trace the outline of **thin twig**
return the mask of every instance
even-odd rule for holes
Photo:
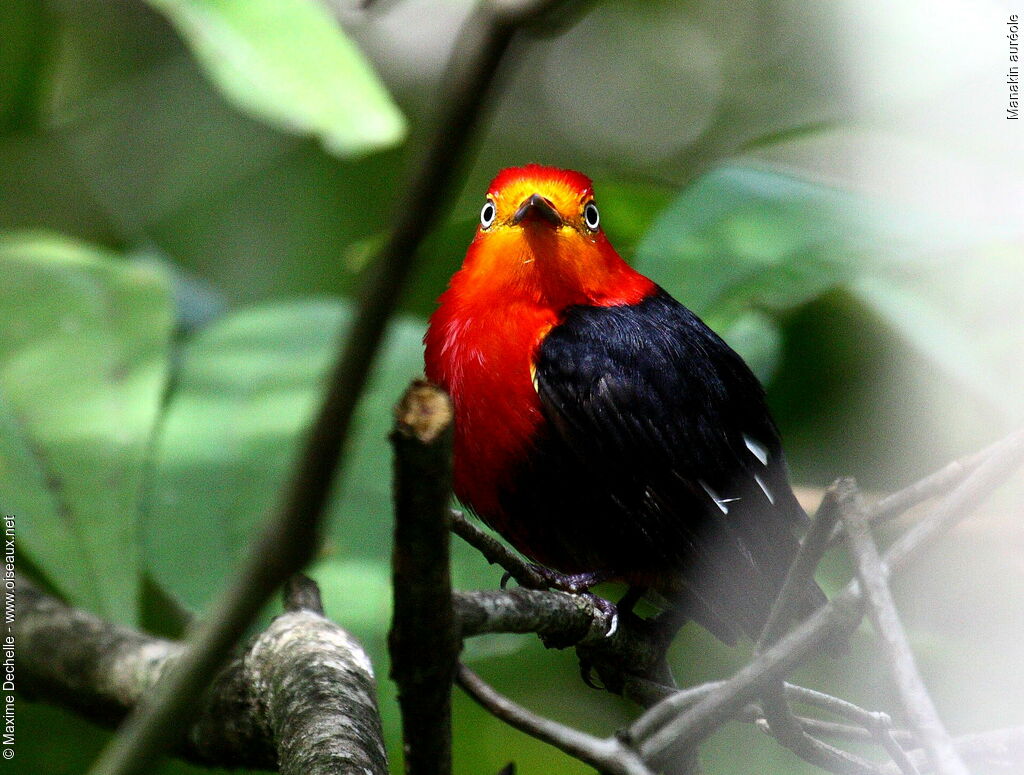
[[[782,684],[780,681],[766,689],[762,694],[765,718],[768,723],[770,733],[785,747],[807,762],[826,770],[841,775],[879,775],[879,769],[869,761],[830,745],[810,735],[793,715],[789,707]]]
[[[528,563],[503,543],[476,526],[459,510],[451,509],[451,530],[467,543],[477,549],[490,564],[497,564],[522,587],[533,589],[545,589],[549,586],[541,575]]]
[[[910,743],[915,739],[907,732],[898,733],[894,730],[891,717],[885,713],[867,710],[848,701],[828,694],[786,683],[786,695],[790,700],[813,706],[858,724],[859,728],[845,725],[818,726],[828,722],[819,722],[813,719],[800,719],[806,730],[832,735],[841,734],[849,739],[851,729],[862,734],[852,739],[873,740],[885,749],[904,775],[917,775],[916,769],[907,756],[897,738],[897,734]]]
[[[907,752],[900,743],[894,731],[889,727],[878,725],[869,729],[874,739],[888,754],[902,775],[920,775],[920,771]]]
[[[1004,438],[973,454],[947,464],[940,469],[902,489],[879,500],[870,507],[867,520],[873,525],[884,524],[900,516],[913,507],[927,500],[946,493],[961,482],[981,464],[995,454],[999,454],[1012,436]],[[843,540],[841,525],[833,530],[829,545],[834,546]]]
[[[389,318],[412,267],[420,243],[450,201],[463,156],[495,73],[517,26],[550,8],[556,0],[494,0],[483,4],[464,26],[452,55],[441,91],[441,116],[406,192],[404,204],[396,209],[398,222],[372,267],[370,277],[359,295],[359,310],[342,346],[331,376],[325,398],[279,507],[271,514],[240,569],[189,636],[187,650],[178,665],[157,686],[150,701],[138,707],[92,768],[92,775],[140,775],[151,770],[155,759],[183,736],[196,698],[277,588],[311,559],[317,545],[322,516],[349,432],[352,417]]]
[[[885,713],[869,711],[848,701],[825,693],[789,683],[784,683],[785,695],[789,701],[803,703],[852,721],[852,725],[793,715],[807,734],[821,735],[859,742],[876,742],[889,754],[901,775],[918,775],[918,771],[898,739],[902,739],[909,744],[914,743],[910,733],[893,730],[891,718]],[[663,723],[672,712],[676,713],[706,697],[723,682],[711,682],[680,691],[646,679],[630,676],[625,683],[625,695],[647,708],[670,697],[673,701],[662,706],[667,713],[645,717],[645,723],[634,728],[633,732],[642,738]],[[738,714],[740,719],[756,724],[774,738],[773,730],[764,716],[763,709],[749,705]]]
[[[939,503],[926,519],[919,521],[893,543],[885,553],[885,564],[889,572],[895,572],[911,562],[937,538],[966,516],[967,510],[972,510],[998,486],[1024,459],[1024,429],[1020,429],[986,450],[984,460],[978,464],[953,492]]]
[[[699,702],[672,718],[654,732],[642,738],[641,753],[646,760],[656,762],[679,750],[689,750],[756,698],[759,689],[772,680],[785,676],[815,653],[818,645],[838,628],[847,627],[861,617],[862,607],[860,583],[855,579],[826,606],[804,621],[772,647],[746,665],[731,678],[718,686]],[[958,520],[966,517],[1019,462],[1024,453],[1024,432],[1019,431],[1003,441],[947,496],[942,500],[931,514],[891,546],[885,555],[886,565],[894,570],[906,564]],[[656,705],[647,714],[661,712]]]
[[[392,676],[398,687],[402,721],[406,770],[411,775],[446,775],[451,772],[451,685],[461,644],[453,610],[450,570],[449,502],[451,497],[452,409],[448,396],[438,387],[418,380],[407,390],[396,410],[395,428],[390,438],[394,449],[395,486],[395,523],[393,549],[393,612],[389,643]]]
[[[812,582],[816,568],[829,545],[829,539],[838,520],[839,510],[837,503],[841,491],[853,486],[851,480],[843,479],[836,482],[825,491],[824,497],[793,561],[756,645],[755,649],[758,653],[777,639],[795,602]]]
[[[966,766],[957,753],[918,671],[913,653],[901,623],[887,581],[888,571],[883,565],[878,550],[870,533],[862,501],[856,500],[853,508],[844,511],[841,516],[850,548],[856,562],[856,569],[868,606],[868,612],[896,687],[907,718],[929,755],[933,768],[941,775],[969,775]]]
[[[636,753],[617,738],[598,738],[533,713],[513,702],[493,689],[468,668],[460,663],[457,674],[457,680],[461,688],[490,713],[516,729],[547,743],[609,775],[653,775]]]

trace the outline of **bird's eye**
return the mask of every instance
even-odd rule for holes
[[[594,202],[589,202],[585,207],[583,213],[583,220],[586,227],[591,231],[595,231],[598,229],[600,222],[600,217],[598,209]]]
[[[496,208],[494,204],[491,200],[487,200],[483,206],[480,215],[481,226],[485,229],[489,228],[494,222],[496,215]]]

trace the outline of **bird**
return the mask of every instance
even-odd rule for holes
[[[728,643],[758,636],[800,544],[798,536],[810,521],[793,493],[779,432],[766,403],[765,390],[739,355],[690,310],[620,257],[605,235],[592,181],[580,172],[533,164],[501,170],[488,187],[476,231],[462,264],[439,299],[424,338],[426,377],[449,393],[454,409],[453,489],[460,502],[531,561],[556,588],[582,593],[603,580],[625,582],[629,589],[618,605],[627,613],[641,596],[652,594]],[[825,600],[813,580],[799,602],[799,613],[806,616]]]

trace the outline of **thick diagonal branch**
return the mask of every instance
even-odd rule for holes
[[[194,701],[202,693],[207,676],[221,666],[268,599],[290,575],[302,569],[316,550],[323,511],[329,498],[356,407],[387,324],[412,269],[418,247],[428,232],[436,226],[461,170],[461,162],[500,63],[518,27],[552,8],[557,0],[489,0],[473,15],[459,36],[439,95],[440,115],[405,192],[395,225],[372,267],[369,279],[359,295],[359,310],[339,350],[323,403],[278,507],[251,548],[239,573],[228,583],[205,618],[189,636],[189,648],[176,667],[154,691],[154,700],[133,716],[91,770],[94,775],[140,775],[151,770],[153,761],[180,737],[188,723]]]
[[[907,718],[923,744],[934,770],[941,775],[968,775],[968,770],[958,755],[918,671],[911,647],[901,624],[887,580],[888,572],[883,566],[878,550],[870,533],[863,505],[858,502],[842,515],[846,536],[856,563],[856,571],[868,605],[868,614],[880,643],[882,652],[895,682]]]
[[[277,770],[287,775],[332,775],[342,772],[361,772],[384,775],[388,772],[371,663],[359,644],[312,605],[315,589],[309,581],[291,589],[286,613],[280,615],[214,678],[192,711],[190,727],[174,751],[184,758],[209,766]],[[183,644],[149,636],[108,622],[68,606],[19,577],[15,626],[19,688],[30,698],[65,706],[98,723],[114,725],[149,695],[163,673],[182,656]]]

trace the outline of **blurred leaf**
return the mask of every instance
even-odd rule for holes
[[[724,167],[708,173],[687,189],[663,212],[637,249],[637,264],[701,316],[714,312],[723,318],[751,308],[782,311],[801,304],[853,274],[846,257],[853,232],[846,195],[780,174],[754,168]]]
[[[609,239],[619,253],[628,260],[632,258],[638,244],[661,212],[670,202],[674,192],[667,186],[649,183],[632,183],[600,179],[595,181],[595,190],[601,213],[602,225]]]
[[[185,348],[183,365],[157,441],[143,511],[144,555],[147,568],[157,582],[191,608],[205,604],[235,566],[258,523],[274,503],[322,392],[322,380],[336,349],[338,333],[350,316],[348,307],[337,301],[287,303],[258,307],[227,316],[199,333]],[[383,563],[385,579],[390,529],[390,479],[380,462],[388,459],[386,436],[391,423],[391,408],[407,381],[422,371],[421,341],[423,325],[420,321],[396,320],[383,347],[384,354],[358,407],[348,461],[342,480],[343,496],[333,508],[339,527],[329,530],[327,552],[339,552],[347,562],[356,558]]]
[[[850,121],[833,118],[827,118],[790,126],[780,130],[769,132],[763,135],[749,139],[741,144],[740,150],[746,152],[786,143],[827,132],[831,132],[849,126]]]
[[[709,316],[706,322],[724,338],[737,352],[741,353],[745,361],[762,383],[770,381],[779,365],[782,342],[782,335],[777,323],[767,315],[754,309],[719,322],[714,315]]]
[[[314,564],[308,573],[319,585],[322,592],[325,611],[328,616],[333,616],[365,643],[375,636],[377,640],[384,639],[390,626],[392,598],[390,565],[386,560],[378,561],[361,558],[330,557]]]
[[[36,234],[0,237],[0,262],[5,278],[0,295],[5,314],[0,320],[0,432],[5,453],[0,470],[0,489],[7,500],[5,507],[17,516],[21,550],[69,600],[119,622],[136,620],[139,585],[135,513],[145,454],[165,386],[172,313],[167,278],[153,268],[129,264],[82,244]]]
[[[17,765],[11,772],[34,773],[41,775],[77,775],[87,772],[114,734],[86,720],[71,711],[38,702],[29,702],[19,695],[16,708],[18,733],[17,752]],[[191,764],[175,759],[169,759],[152,766],[151,775],[259,775],[253,771],[237,769],[226,770]]]
[[[931,255],[971,239],[962,229],[890,207],[858,195],[765,169],[729,165],[712,171],[683,191],[658,218],[637,249],[636,265],[705,319],[753,365],[761,378],[771,373],[779,355],[778,318],[836,288],[852,287],[863,278],[908,279],[925,269],[935,269]],[[950,360],[937,341],[944,333],[954,334],[948,327],[935,327],[930,334],[932,342],[922,349],[928,357]],[[886,324],[900,328],[909,322],[907,317],[883,315]]]
[[[167,255],[157,247],[150,243],[131,252],[128,257],[141,264],[155,267],[168,276],[174,302],[176,327],[182,331],[189,332],[201,329],[225,313],[228,305],[222,294],[203,279],[181,268]]]
[[[328,150],[339,155],[360,154],[397,144],[405,135],[405,121],[365,59],[323,5],[312,0],[149,0],[154,7],[166,13],[224,95],[240,108],[287,131],[312,134],[320,138]]]
[[[201,607],[230,573],[257,524],[270,506],[296,451],[298,439],[311,417],[342,317],[340,306],[326,302],[261,308],[230,315],[201,331],[183,350],[183,363],[154,447],[153,460],[142,506],[143,555],[147,569],[159,584],[193,608]]]
[[[860,277],[850,288],[853,295],[886,323],[909,345],[961,385],[1010,420],[1010,411],[1021,404],[1020,397],[1013,394],[997,379],[993,369],[987,367],[979,356],[975,345],[962,329],[952,324],[946,315],[923,297],[891,283],[868,277]]]

